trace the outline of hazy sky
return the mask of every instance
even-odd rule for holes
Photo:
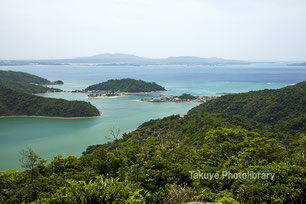
[[[0,59],[31,59],[54,58],[65,58],[94,55],[102,53],[127,53],[147,57],[161,57],[191,55],[202,57],[220,57],[233,59],[252,60],[256,59],[267,60],[306,60],[306,0],[0,0]]]

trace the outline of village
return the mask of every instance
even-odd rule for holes
[[[199,96],[195,96],[188,94],[184,94],[179,96],[174,95],[170,95],[164,96],[160,95],[160,97],[153,98],[147,99],[141,99],[141,101],[148,102],[188,102],[201,103],[209,101],[218,97],[220,96],[204,96],[206,95]]]
[[[122,96],[123,94],[123,93],[119,91],[113,92],[115,91],[87,91],[87,93],[91,93],[86,97],[89,98],[94,98],[107,97],[111,97]]]

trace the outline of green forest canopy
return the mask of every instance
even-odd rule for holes
[[[140,80],[138,80],[127,78],[123,79],[114,79],[87,87],[86,90],[95,90],[112,91],[131,92],[143,92],[162,91],[167,90],[163,87],[159,85],[154,82],[147,82]]]
[[[294,202],[302,203],[306,198],[306,163],[305,159],[306,149],[306,141],[305,130],[298,121],[304,121],[306,116],[298,111],[305,113],[305,81],[296,85],[276,90],[268,90],[223,96],[210,102],[201,105],[193,109],[184,117],[176,115],[144,123],[132,132],[125,134],[119,139],[120,129],[115,129],[110,132],[110,136],[114,140],[106,144],[89,146],[80,158],[72,156],[64,158],[60,155],[53,158],[50,164],[45,165],[43,160],[30,149],[22,151],[22,161],[27,170],[19,172],[12,170],[0,172],[0,202],[27,202],[38,201],[50,203],[182,203],[190,201],[233,203],[254,203],[267,202],[283,203]],[[222,174],[223,171],[234,173],[243,172],[275,173],[275,179],[233,179],[229,178],[209,179],[192,179],[189,171],[196,171],[216,173]],[[282,115],[283,110],[287,115],[291,109],[287,123],[283,122]],[[267,106],[274,111],[265,110]],[[258,104],[253,101],[259,99]]]
[[[269,90],[269,89],[258,91],[253,91],[245,93],[226,95],[202,104],[194,108],[189,111],[190,114],[201,113],[226,113],[234,115],[238,114],[254,120],[263,124],[267,124],[271,125],[275,128],[285,130],[289,129],[306,132],[306,83],[305,81],[293,86],[289,86],[275,90]]]
[[[59,89],[51,88],[44,86],[33,84],[28,83],[24,82],[12,81],[10,80],[0,79],[0,85],[4,86],[11,89],[22,92],[30,94],[42,93],[51,92],[57,92],[62,91]]]
[[[38,93],[55,92],[62,91],[59,89],[51,88],[41,85],[50,84],[52,83],[49,80],[30,74],[22,72],[6,71],[0,71],[0,85],[4,86],[8,88],[26,93],[34,93],[32,94]],[[61,80],[55,81],[60,84],[63,83]]]
[[[80,117],[99,116],[100,114],[99,110],[89,103],[82,101],[69,101],[62,99],[55,99],[42,97],[29,94],[10,89],[1,85],[0,86],[0,116],[20,115],[35,116],[65,117]]]
[[[4,71],[0,70],[0,78],[3,79],[14,81],[30,83],[37,84],[49,84],[50,82],[50,81],[41,77],[27,73],[23,72],[8,71]]]

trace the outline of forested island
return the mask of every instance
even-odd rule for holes
[[[306,81],[295,85],[276,90],[266,90],[222,96],[193,108],[186,116],[173,115],[162,119],[152,120],[144,123],[135,130],[124,134],[120,139],[120,129],[112,129],[109,136],[114,140],[106,144],[89,146],[81,157],[70,156],[66,158],[57,155],[48,165],[30,148],[23,150],[20,158],[26,170],[20,172],[12,170],[1,172],[0,177],[1,190],[0,201],[4,203],[38,202],[55,203],[183,203],[193,201],[227,203],[302,203],[306,198],[306,164],[305,160],[306,148],[305,123]],[[275,177],[253,179],[235,178],[229,176],[207,179],[194,175],[199,172],[205,173],[234,174],[246,174],[252,172],[258,172],[263,175],[270,173]]]
[[[85,89],[87,91],[102,91],[123,92],[129,92],[133,93],[140,92],[152,92],[161,91],[165,91],[167,90],[163,87],[159,85],[154,82],[146,82],[142,80],[138,80],[127,78],[123,79],[116,79],[108,80],[108,81],[93,85],[90,86]]]

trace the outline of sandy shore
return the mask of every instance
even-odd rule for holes
[[[44,116],[36,116],[20,115],[13,115],[11,116],[0,116],[0,118],[40,118],[55,119],[87,119],[94,118],[105,117],[102,115],[98,116],[84,117],[60,117]]]

